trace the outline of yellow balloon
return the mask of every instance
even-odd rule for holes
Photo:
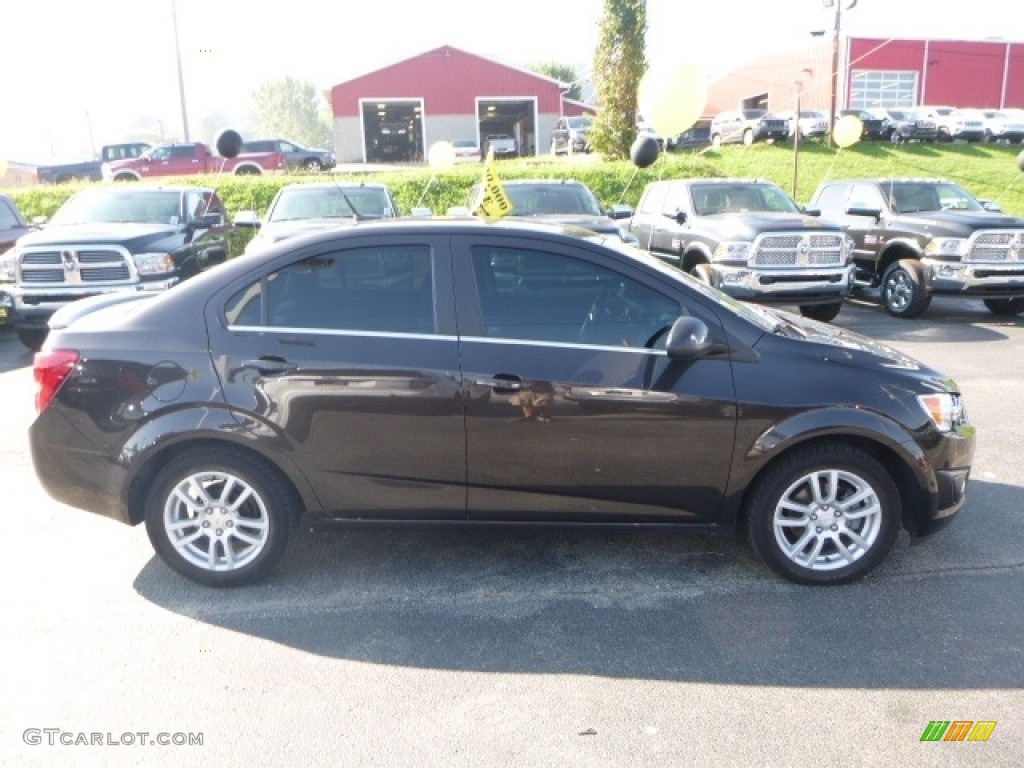
[[[441,140],[434,143],[429,148],[427,157],[429,166],[436,171],[440,171],[449,169],[455,165],[455,151],[453,146],[450,142]]]
[[[690,128],[701,116],[707,103],[707,83],[698,66],[694,62],[684,61],[671,66],[651,68],[641,79],[638,92],[639,111],[647,123],[664,136],[674,136]]]
[[[863,129],[863,123],[856,115],[846,115],[838,120],[835,124],[833,137],[835,144],[841,148],[845,148],[851,146],[860,140]]]

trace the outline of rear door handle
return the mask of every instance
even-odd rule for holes
[[[240,368],[249,368],[254,369],[266,375],[279,375],[294,370],[296,366],[279,357],[268,356],[255,359],[248,360],[241,363]]]

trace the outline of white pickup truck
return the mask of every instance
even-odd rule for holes
[[[485,150],[493,150],[494,157],[518,157],[518,148],[516,139],[507,134],[491,134],[486,137]]]

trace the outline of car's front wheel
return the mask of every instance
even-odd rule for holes
[[[829,303],[809,305],[800,305],[799,310],[801,315],[808,318],[822,322],[828,323],[835,319],[839,314],[842,308],[842,301]]]
[[[820,444],[796,451],[769,469],[757,482],[747,506],[748,535],[755,550],[772,570],[791,581],[804,584],[842,584],[861,578],[883,561],[894,542],[902,512],[900,495],[892,477],[877,460],[859,448],[841,444]]]
[[[159,472],[149,492],[145,506],[145,521],[148,535],[157,553],[170,567],[194,581],[213,586],[236,586],[252,583],[266,576],[282,557],[292,525],[298,516],[298,505],[289,487],[278,471],[261,459],[225,448],[206,448],[183,454],[172,460]]]
[[[885,270],[882,280],[882,297],[886,310],[893,316],[907,319],[919,316],[926,310],[932,299],[924,285],[922,269],[920,263],[911,259],[902,259],[893,263]]]
[[[744,145],[750,146],[753,142],[754,138],[752,129],[744,129],[742,141]]]
[[[319,160],[315,158],[310,159],[306,160],[304,165],[306,170],[311,173],[319,173],[323,168],[322,164]]]
[[[1001,299],[988,299],[983,302],[990,312],[998,316],[1013,316],[1020,315],[1024,310],[1024,298],[1019,298]]]

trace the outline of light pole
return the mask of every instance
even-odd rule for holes
[[[830,146],[835,146],[834,136],[835,118],[837,106],[838,85],[840,54],[840,43],[841,19],[843,10],[843,0],[823,0],[823,5],[827,8],[834,5],[835,10],[832,49],[831,82],[831,97],[830,101],[828,142]],[[852,10],[857,4],[858,0],[850,0],[845,10]]]
[[[184,140],[186,142],[190,141],[186,104],[184,83],[179,38],[176,11],[176,4],[175,0],[171,0],[171,4],[174,33],[175,48],[181,112],[183,128]]]

